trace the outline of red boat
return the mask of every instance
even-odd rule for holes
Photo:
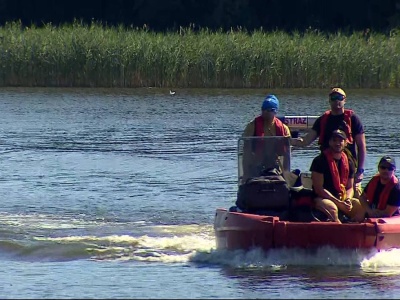
[[[225,209],[217,209],[215,217],[214,226],[217,249],[222,249],[235,250],[239,249],[248,250],[255,247],[259,247],[265,250],[284,247],[291,248],[317,248],[323,246],[330,246],[338,248],[375,248],[378,250],[382,250],[394,248],[400,248],[400,216],[395,216],[388,218],[370,218],[362,223],[342,223],[313,221],[311,222],[303,222],[281,221],[277,216],[269,216],[236,212],[230,212]]]
[[[285,211],[274,212],[273,209],[248,212],[233,205],[230,209],[218,208],[215,213],[214,228],[217,249],[238,250],[236,249],[249,250],[256,247],[266,250],[274,248],[316,248],[324,246],[329,246],[337,248],[374,248],[379,251],[394,248],[400,248],[400,215],[387,218],[368,218],[363,223],[347,222],[339,223],[315,219],[304,221],[294,220],[287,216]],[[248,179],[259,175],[261,170],[270,169],[271,165],[278,163],[291,190],[297,191],[304,188],[311,190],[310,173],[303,173],[296,179],[296,174],[290,169],[291,149],[289,137],[249,137],[239,139],[238,146],[238,187],[244,184]],[[262,156],[253,153],[259,150],[261,144]],[[258,163],[253,162],[258,159]]]

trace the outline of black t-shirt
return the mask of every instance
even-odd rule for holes
[[[321,154],[314,158],[311,165],[310,170],[310,171],[319,173],[323,174],[324,180],[323,187],[330,192],[336,197],[340,196],[339,195],[333,184],[332,174],[331,174],[327,158],[326,157],[322,152]],[[353,162],[349,159],[349,178],[350,178],[354,177],[355,169]],[[342,162],[343,161],[339,160],[335,162],[337,162],[339,173],[341,172]]]
[[[339,115],[335,115],[329,114],[327,122],[323,141],[321,146],[321,150],[329,148],[329,141],[331,133],[335,130],[339,129],[343,130],[346,126],[344,119],[344,114]],[[353,139],[353,143],[347,146],[352,153],[353,157],[357,158],[356,143],[355,145],[354,137],[359,134],[365,133],[364,127],[359,117],[354,113],[353,113],[351,117],[351,130]],[[321,121],[322,115],[316,119],[313,125],[312,129],[316,131],[318,136],[320,136],[321,130]]]
[[[400,182],[398,182],[391,191],[388,198],[387,205],[396,206],[400,207]],[[380,195],[383,190],[385,186],[379,180],[374,194],[374,195],[373,199],[367,199],[373,202],[370,202],[370,206],[372,209],[376,209],[378,205]],[[364,192],[367,193],[370,182],[364,187]]]

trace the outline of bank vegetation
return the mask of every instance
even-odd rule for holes
[[[329,34],[310,29],[304,33],[287,33],[280,31],[266,32],[260,29],[251,32],[238,28],[227,31],[213,31],[206,29],[194,30],[190,27],[181,29],[175,32],[159,33],[152,32],[146,28],[106,27],[94,22],[88,26],[78,22],[68,25],[56,27],[48,24],[39,28],[22,26],[18,21],[0,26],[0,86],[87,87],[163,87],[186,88],[326,88],[336,84],[348,88],[400,88],[400,31],[392,30],[389,34],[357,32],[346,34],[339,32]]]

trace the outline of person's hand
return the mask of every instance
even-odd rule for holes
[[[355,183],[358,183],[362,181],[363,179],[364,174],[362,172],[358,172],[355,174],[355,178],[354,179]]]
[[[290,141],[291,145],[296,146],[301,146],[302,141],[303,143],[303,138],[299,137],[295,138],[291,138]]]
[[[357,183],[361,182],[364,178],[364,169],[361,170],[363,171],[357,170],[357,171],[354,177],[354,182]]]
[[[346,212],[350,212],[352,208],[352,203],[350,198],[348,198],[344,200],[339,200],[338,204],[338,208],[343,211]]]

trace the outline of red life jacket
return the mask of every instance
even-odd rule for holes
[[[354,113],[353,110],[348,109],[344,109],[344,119],[346,126],[346,128],[342,129],[346,134],[347,138],[347,143],[352,145],[353,141],[351,126],[351,117]],[[317,142],[321,145],[322,145],[324,140],[324,137],[326,133],[325,131],[329,116],[331,113],[330,109],[323,114],[321,118],[320,129],[319,141]]]
[[[398,183],[398,179],[397,177],[393,175],[389,182],[385,184],[385,186],[379,196],[379,200],[377,208],[380,210],[385,210],[386,206],[390,193],[394,186]],[[367,201],[372,204],[374,196],[379,180],[380,182],[380,178],[379,174],[375,174],[372,178],[369,184],[368,185],[368,189],[366,193],[367,195]]]
[[[265,135],[264,130],[264,120],[262,116],[261,115],[255,118],[255,136],[263,136]],[[276,133],[276,136],[283,136],[285,135],[284,124],[278,118],[274,117]]]
[[[333,153],[329,150],[331,149],[327,149],[323,151],[324,154],[327,159],[331,175],[332,175],[333,185],[337,191],[337,192],[343,196],[344,188],[346,187],[350,171],[348,159],[347,155],[342,150],[341,157],[342,165],[341,169],[340,174],[336,163],[333,157]]]

